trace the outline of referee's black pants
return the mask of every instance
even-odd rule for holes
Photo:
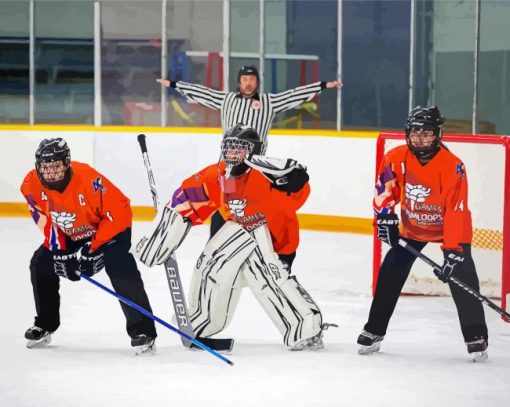
[[[152,311],[135,259],[129,251],[131,243],[131,229],[127,229],[114,237],[115,242],[106,246],[104,255],[105,269],[115,292],[125,297],[150,312]],[[51,332],[55,331],[60,325],[60,299],[59,290],[60,282],[59,277],[54,273],[52,252],[42,244],[34,253],[30,263],[31,279],[36,309],[35,325]],[[156,337],[156,332],[153,320],[145,316],[136,310],[119,301],[123,312],[126,318],[126,328],[128,335],[132,338],[140,334],[145,334],[151,337]],[[78,244],[70,241],[71,250],[76,250],[85,243],[83,241]]]
[[[393,313],[405,282],[409,274],[416,257],[402,246],[398,245],[388,251],[381,266],[375,293],[370,310],[369,317],[364,329],[376,335],[385,335],[391,317]],[[465,342],[481,338],[488,339],[488,335],[482,303],[473,296],[452,282],[448,282],[453,299],[456,306],[462,332]],[[472,257],[470,244],[462,244],[465,261],[455,267],[454,276],[479,291],[479,282]],[[411,246],[420,251],[426,246],[427,242],[421,242],[409,239],[404,239]]]

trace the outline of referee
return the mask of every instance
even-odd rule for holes
[[[259,83],[259,74],[256,66],[243,66],[239,71],[237,76],[238,88],[235,92],[218,91],[201,85],[178,81],[169,81],[165,79],[157,79],[158,82],[167,87],[175,88],[180,94],[197,103],[214,110],[220,110],[222,127],[224,132],[237,124],[243,124],[253,128],[258,132],[264,145],[263,152],[267,149],[267,136],[273,120],[276,113],[282,112],[296,107],[311,100],[325,88],[334,88],[342,86],[342,82],[317,82],[274,94],[268,93],[258,93]]]
[[[189,83],[181,81],[171,81],[164,79],[157,79],[157,81],[164,86],[176,89],[180,94],[197,103],[214,110],[220,110],[223,133],[237,124],[243,124],[255,129],[263,142],[262,155],[267,150],[267,136],[275,114],[281,112],[295,108],[306,102],[310,101],[324,89],[341,87],[342,83],[338,81],[324,82],[317,82],[287,90],[279,93],[259,93],[259,74],[256,66],[242,66],[237,75],[238,89],[234,92],[219,91],[202,85]],[[225,222],[217,211],[211,218],[211,237],[218,231]],[[295,252],[287,259],[281,259],[291,265],[295,256]]]

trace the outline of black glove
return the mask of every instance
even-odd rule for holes
[[[58,276],[67,278],[72,281],[79,281],[80,277],[77,273],[79,270],[79,263],[77,257],[77,252],[72,252],[61,250],[52,251],[53,257],[53,263],[54,271]]]
[[[456,267],[458,268],[464,261],[464,256],[463,252],[454,250],[444,250],[444,262],[440,270],[438,270],[437,277],[442,281],[446,283],[450,278]]]
[[[393,247],[398,245],[399,235],[399,219],[397,215],[392,213],[393,214],[377,214],[377,236],[379,240],[388,244]]]
[[[283,176],[279,177],[274,176],[270,176],[271,178],[273,188],[277,189],[284,192],[287,192],[287,194],[298,192],[302,189],[309,180],[309,176],[305,167],[299,165],[287,174]]]
[[[88,276],[92,276],[100,271],[104,266],[104,250],[102,245],[97,249],[91,253],[90,252],[91,243],[87,242],[80,250],[79,267],[79,271],[83,274]]]

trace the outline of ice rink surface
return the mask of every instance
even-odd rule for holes
[[[339,328],[326,331],[324,339],[327,348],[319,352],[289,352],[284,349],[278,332],[253,297],[249,289],[245,289],[232,323],[222,336],[235,338],[236,344],[230,357],[236,365],[232,368],[205,352],[184,350],[177,335],[158,325],[157,353],[153,356],[135,357],[124,329],[124,317],[116,299],[86,281],[61,283],[61,326],[47,349],[26,350],[23,333],[33,323],[34,309],[28,266],[32,253],[41,242],[39,232],[29,218],[9,219],[1,218],[0,255],[3,262],[0,302],[1,315],[0,352],[0,407],[32,406],[137,406],[220,406],[224,407],[259,406],[449,406],[510,406],[510,326],[502,322],[497,314],[486,308],[490,336],[489,362],[476,364],[469,361],[451,298],[425,297],[401,297],[380,353],[368,356],[357,355],[356,339],[366,320],[370,304],[371,260],[371,240],[370,236],[302,231],[301,245],[292,270],[323,311],[325,321],[339,324]],[[155,315],[171,322],[172,307],[164,271],[142,269],[142,274]],[[195,227],[177,253],[184,285],[188,287],[192,267],[207,239],[208,227]],[[111,286],[104,271],[95,277],[104,284]],[[134,224],[135,233],[147,228],[149,223]]]

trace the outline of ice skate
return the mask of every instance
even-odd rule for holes
[[[320,350],[324,348],[324,344],[322,338],[322,331],[316,335],[310,338],[305,339],[296,343],[288,348],[291,351],[314,350]]]
[[[488,360],[488,351],[487,353],[488,341],[484,338],[480,338],[466,343],[468,352],[473,362],[484,362]]]
[[[135,350],[135,355],[139,356],[140,355],[153,355],[156,351],[155,338],[148,336],[144,334],[141,334],[131,339],[131,345]]]
[[[379,351],[381,343],[384,338],[384,336],[375,335],[365,330],[363,330],[357,339],[357,343],[362,346],[358,349],[358,353],[362,355],[374,353]]]
[[[36,326],[34,326],[28,329],[27,329],[25,333],[25,337],[28,341],[26,345],[28,349],[37,348],[41,348],[46,346],[51,343],[51,332]]]
[[[289,347],[289,350],[294,351],[308,350],[312,351],[324,349],[324,344],[322,338],[323,332],[331,327],[338,327],[338,325],[330,323],[324,323],[321,327],[321,331],[316,335],[312,337],[299,342],[293,346]]]

